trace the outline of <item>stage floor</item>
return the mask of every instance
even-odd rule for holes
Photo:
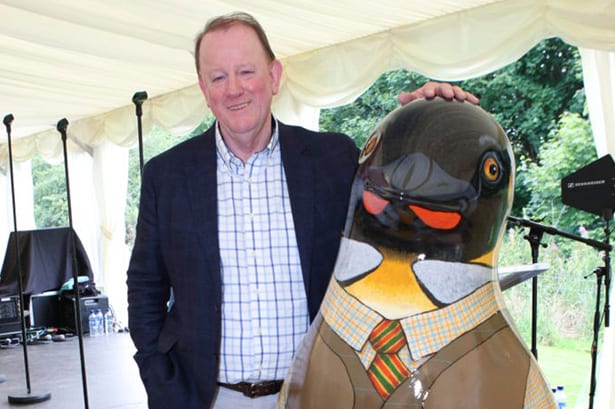
[[[86,408],[82,379],[78,338],[74,337],[64,342],[39,343],[27,346],[31,389],[32,394],[51,393],[51,400],[29,405],[9,404],[8,396],[21,396],[27,393],[24,369],[24,357],[22,345],[0,349],[0,373],[7,377],[6,382],[0,384],[0,409],[26,407],[35,409],[71,409]],[[138,374],[138,370],[132,356],[135,351],[129,333],[118,333],[99,337],[84,337],[84,346],[89,409],[147,409],[146,395]]]

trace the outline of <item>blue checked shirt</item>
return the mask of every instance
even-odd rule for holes
[[[216,126],[219,237],[222,273],[222,334],[219,381],[227,383],[246,381],[284,379],[296,349],[308,329],[309,315],[287,185],[278,142],[278,127],[276,122],[271,141],[263,151],[252,155],[245,164],[232,153],[224,143]]]

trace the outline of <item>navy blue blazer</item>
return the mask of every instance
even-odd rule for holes
[[[127,275],[130,332],[137,350],[135,357],[147,392],[149,409],[162,408],[202,409],[210,407],[216,389],[221,333],[221,279],[217,223],[216,152],[214,127],[203,134],[188,140],[150,160],[144,167],[136,238]],[[324,295],[333,269],[345,220],[349,197],[358,157],[358,150],[351,139],[340,133],[320,133],[279,123],[279,141],[288,187],[310,316],[314,319]],[[174,306],[167,313],[167,303],[172,286],[174,295]]]

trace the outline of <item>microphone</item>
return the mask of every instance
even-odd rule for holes
[[[134,94],[132,98],[132,102],[135,104],[136,108],[136,114],[139,116],[143,115],[142,114],[142,108],[141,108],[143,103],[148,97],[147,92],[145,91],[139,91]]]
[[[512,216],[508,215],[510,216],[507,217],[509,221],[514,223],[519,226],[528,227],[530,228],[535,227],[547,227],[535,222],[529,220]]]
[[[14,119],[14,118],[13,114],[8,114],[4,117],[3,122],[6,127],[8,133],[12,132],[11,131],[11,124]]]
[[[66,118],[62,118],[62,119],[58,121],[56,128],[59,133],[60,133],[63,140],[64,141],[66,141],[66,137],[67,137],[66,133],[67,127],[69,123],[67,119]]]

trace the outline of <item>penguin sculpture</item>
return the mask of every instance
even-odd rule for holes
[[[299,409],[348,409],[403,408],[448,409],[459,408],[484,409],[556,408],[552,394],[534,358],[518,335],[502,301],[497,275],[497,255],[513,197],[514,177],[514,157],[505,132],[488,113],[475,105],[436,99],[415,101],[392,112],[382,120],[364,146],[353,185],[345,229],[333,275],[319,313],[298,351],[284,384],[278,403],[278,408]]]

